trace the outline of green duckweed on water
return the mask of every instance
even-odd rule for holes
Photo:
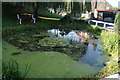
[[[14,46],[10,44],[5,41],[3,41],[3,57],[5,61],[9,60],[11,58],[17,61],[21,69],[24,68],[27,63],[31,64],[31,66],[30,70],[28,74],[28,78],[77,78],[75,77],[80,78],[82,76],[84,76],[94,74],[98,72],[99,70],[99,68],[93,67],[90,66],[81,62],[79,62],[75,61],[65,54],[63,53],[55,52],[51,51],[47,52],[43,51],[44,52],[37,51],[29,52],[31,51],[26,51],[18,49]],[[20,52],[23,54],[17,55],[12,56],[11,54],[15,52]]]

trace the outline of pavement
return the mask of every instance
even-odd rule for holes
[[[111,75],[102,79],[98,79],[101,80],[120,80],[120,73],[116,73],[116,74]]]

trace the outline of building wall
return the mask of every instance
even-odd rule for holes
[[[92,12],[96,11],[95,10],[95,5],[97,4],[97,8],[96,9],[109,10],[114,10],[114,6],[113,8],[106,0],[91,0],[92,8]],[[97,2],[98,3],[96,3],[96,2]]]
[[[113,8],[106,0],[106,7],[109,7],[109,10],[114,10],[114,6]]]

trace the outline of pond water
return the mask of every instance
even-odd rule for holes
[[[79,60],[80,61],[81,61],[88,64],[92,66],[100,67],[104,67],[103,63],[107,61],[108,61],[108,57],[102,52],[99,50],[102,50],[102,46],[100,42],[100,39],[93,40],[92,38],[91,42],[93,42],[97,44],[96,50],[93,49],[93,45],[88,44],[86,52],[86,54],[82,56]]]
[[[100,39],[89,39],[89,42],[93,42],[93,43],[97,44],[96,48],[95,50],[93,45],[89,44],[85,47],[88,49],[85,50],[85,54],[83,54],[79,57],[80,58],[76,60],[78,61],[91,65],[89,66],[94,66],[100,68],[104,67],[103,63],[108,61],[108,57],[102,52],[101,53],[102,48],[101,41]],[[56,37],[63,38],[66,40],[68,40],[75,43],[75,42],[79,43],[77,42],[81,43],[84,43],[85,41],[79,39],[78,34],[77,36],[75,29],[73,32],[73,30],[66,34],[65,31],[61,31],[58,29],[52,29],[47,31],[49,32],[47,33],[52,33],[56,35]],[[61,33],[64,33],[62,36]]]

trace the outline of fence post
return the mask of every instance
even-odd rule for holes
[[[99,25],[98,24],[97,20],[96,22],[96,25],[95,26]]]
[[[106,23],[104,23],[104,28],[106,28]]]
[[[18,19],[21,21],[18,23],[22,24],[22,19]]]

